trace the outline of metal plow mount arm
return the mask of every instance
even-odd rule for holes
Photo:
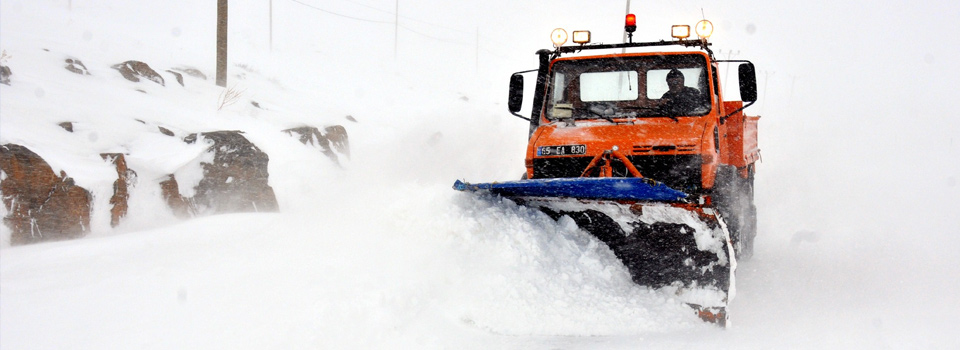
[[[593,158],[581,175],[581,177],[590,177],[594,169],[598,169],[599,173],[597,177],[613,177],[612,165],[614,158],[621,161],[625,166],[628,172],[633,176],[637,178],[644,178],[639,171],[628,158],[618,151],[616,150],[607,150]]]

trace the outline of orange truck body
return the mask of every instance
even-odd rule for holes
[[[631,160],[642,175],[689,192],[706,192],[714,187],[718,169],[722,164],[734,167],[743,179],[752,175],[752,166],[760,157],[757,136],[758,116],[747,116],[742,112],[743,101],[725,101],[718,80],[718,62],[706,52],[700,51],[669,52],[632,53],[555,58],[549,64],[551,73],[558,62],[573,64],[589,60],[617,60],[656,56],[687,55],[702,55],[708,71],[704,75],[708,80],[703,86],[710,90],[710,111],[701,115],[693,116],[680,115],[654,118],[616,117],[579,120],[572,123],[548,117],[548,106],[545,102],[539,112],[539,121],[534,121],[525,160],[527,179],[578,176],[590,159],[605,151],[616,150]],[[544,154],[542,147],[555,147],[562,145],[586,146],[578,154]],[[644,102],[648,98],[641,93],[637,100],[615,101],[616,106],[622,107]],[[637,82],[639,91],[646,91],[646,80],[641,78]],[[552,80],[546,80],[543,94],[550,94]],[[579,96],[574,91],[572,105],[576,106]],[[664,163],[674,164],[664,168]],[[552,168],[569,170],[548,170]],[[559,148],[557,153],[565,151]],[[554,167],[550,164],[562,164]]]

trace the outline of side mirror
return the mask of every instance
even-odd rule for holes
[[[513,74],[510,79],[508,105],[509,110],[513,113],[516,113],[520,111],[522,106],[523,96],[524,80],[522,75],[518,74]]]
[[[738,70],[739,76],[741,100],[745,102],[755,102],[757,99],[757,88],[755,68],[753,64],[749,62],[739,65]]]

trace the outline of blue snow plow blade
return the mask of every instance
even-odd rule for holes
[[[553,178],[472,184],[457,180],[453,186],[456,191],[486,191],[506,197],[558,197],[586,199],[680,202],[690,195],[674,189],[654,180],[643,178]]]

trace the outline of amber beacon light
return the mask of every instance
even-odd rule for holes
[[[711,22],[705,19],[696,24],[696,32],[699,38],[706,39],[710,37],[713,33],[713,26]]]
[[[551,35],[551,39],[555,47],[559,47],[566,43],[568,36],[567,31],[561,28],[557,28],[552,31]]]

